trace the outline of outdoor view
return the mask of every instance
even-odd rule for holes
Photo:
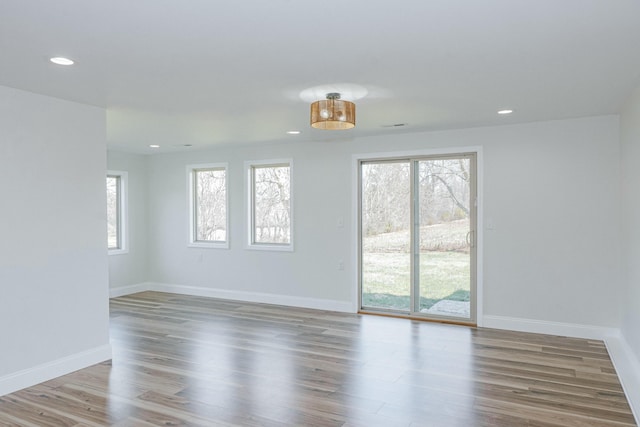
[[[362,306],[466,318],[470,318],[471,273],[470,268],[470,159],[465,157],[458,158],[414,160],[415,177],[411,176],[410,161],[362,163],[362,182]],[[415,262],[414,272],[415,286],[411,281],[411,260],[413,255]],[[411,204],[411,192],[413,186],[417,205]],[[413,291],[417,307],[411,307],[411,295]],[[413,232],[416,251],[412,251],[411,236]],[[414,228],[411,223],[411,210],[414,210]]]
[[[254,166],[253,173],[253,201],[254,205],[253,219],[254,235],[252,240],[256,243],[287,244],[291,241],[290,225],[290,165],[270,165],[268,166]]]
[[[120,224],[119,215],[119,176],[107,176],[106,180],[107,200],[107,237],[108,249],[118,249],[120,246],[120,237],[119,228]]]
[[[195,241],[226,241],[227,237],[226,196],[226,171],[223,167],[214,169],[207,169],[195,170],[195,204],[196,213]]]

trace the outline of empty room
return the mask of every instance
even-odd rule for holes
[[[640,2],[635,0],[553,0],[305,1],[154,1],[2,0],[0,12],[0,426],[637,426],[640,418],[640,98]]]

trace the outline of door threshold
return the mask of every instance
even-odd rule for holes
[[[421,321],[435,323],[448,324],[471,327],[477,327],[477,323],[471,321],[467,321],[450,319],[446,319],[428,318],[428,317],[405,314],[367,310],[362,310],[362,309],[358,311],[358,314],[380,316],[384,317],[399,318],[404,319]]]

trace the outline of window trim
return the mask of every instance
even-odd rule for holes
[[[247,220],[245,248],[252,250],[294,252],[294,172],[293,159],[289,158],[284,159],[261,160],[245,161],[245,174],[246,204]],[[255,167],[280,167],[285,166],[289,167],[290,178],[289,187],[290,200],[289,211],[290,228],[289,232],[290,238],[290,243],[260,243],[254,241],[254,224],[255,220],[254,215],[255,210],[254,187],[254,171]]]
[[[108,255],[115,255],[126,254],[129,252],[128,207],[128,171],[111,170],[107,170],[106,177],[119,177],[119,183],[118,190],[119,194],[118,201],[118,210],[119,224],[118,231],[119,243],[120,243],[118,248],[107,248],[108,252]]]
[[[228,163],[223,162],[221,163],[213,163],[191,164],[186,166],[187,176],[188,217],[188,234],[187,247],[218,249],[229,249],[230,245],[230,215],[229,192],[229,172]],[[195,204],[196,200],[195,189],[195,176],[197,171],[202,170],[210,170],[213,169],[224,170],[225,174],[225,204],[226,216],[225,220],[226,224],[226,240],[222,241],[208,241],[196,240],[196,213]]]

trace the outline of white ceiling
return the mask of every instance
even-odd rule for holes
[[[235,144],[279,140],[304,141],[398,132],[445,129],[617,113],[623,101],[640,81],[640,0],[369,0],[231,0],[0,0],[0,85],[107,108],[107,139],[111,148],[150,153],[149,144],[158,143],[167,151],[218,144]],[[299,94],[312,86],[355,83],[367,89],[369,95],[357,101],[357,127],[350,131],[320,131],[309,128],[309,105]],[[71,68],[48,63],[51,56],[66,56],[77,61]],[[497,109],[514,108],[511,116],[497,116]],[[298,128],[303,134],[289,137],[285,131]],[[402,128],[384,127],[398,123],[408,124]]]

